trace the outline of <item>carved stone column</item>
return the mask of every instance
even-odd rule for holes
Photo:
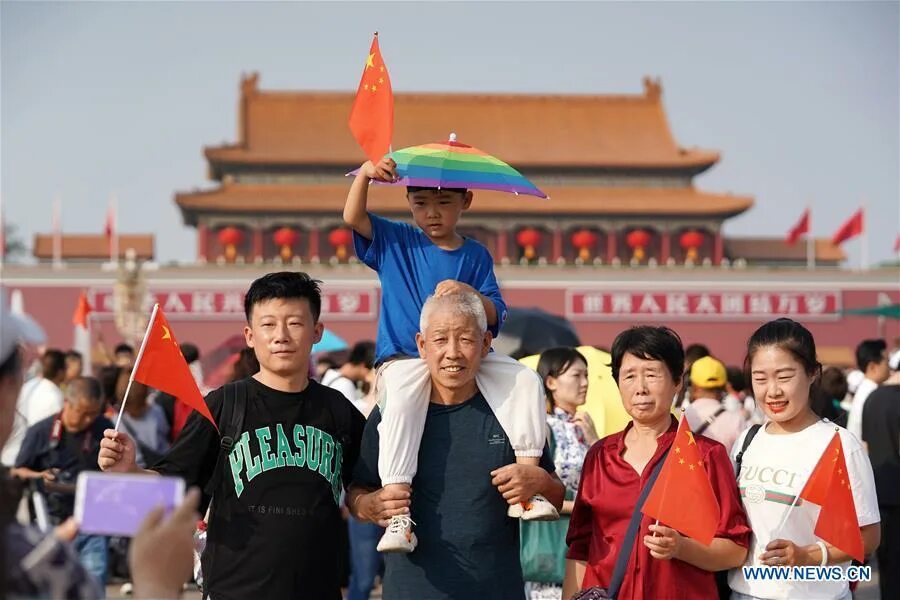
[[[308,257],[310,261],[319,257],[319,229],[318,225],[313,225],[309,230],[309,246]]]
[[[553,230],[552,237],[552,242],[551,261],[555,263],[562,256],[563,250],[563,240],[562,238],[563,234],[561,225],[556,225]]]
[[[253,230],[253,252],[254,260],[261,260],[263,257],[263,229],[262,225],[257,225]]]
[[[664,229],[661,233],[661,243],[660,264],[665,265],[671,255],[671,234],[668,229]]]
[[[609,227],[606,232],[607,250],[606,248],[607,258],[607,262],[610,262],[617,257],[617,239],[618,231],[613,227]]]
[[[197,260],[204,262],[208,259],[208,232],[206,222],[198,222],[197,229]]]
[[[508,246],[508,232],[506,228],[501,226],[498,232],[497,239],[497,247],[496,251],[497,255],[496,260],[499,263],[508,256],[507,252]]]
[[[716,231],[714,242],[713,265],[721,265],[724,253],[724,240],[722,232],[721,227]]]

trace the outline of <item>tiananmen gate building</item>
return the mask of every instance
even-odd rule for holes
[[[505,299],[510,306],[537,306],[572,320],[584,344],[609,347],[616,333],[634,323],[666,323],[680,333],[686,343],[703,342],[728,363],[739,363],[747,337],[761,322],[781,315],[799,319],[813,330],[825,361],[846,363],[853,346],[864,337],[900,336],[899,323],[840,314],[846,309],[900,302],[900,272],[895,268],[854,271],[838,267],[846,256],[827,240],[814,240],[816,268],[808,271],[806,243],[788,246],[782,238],[726,237],[723,224],[755,206],[754,197],[697,188],[693,178],[717,165],[718,151],[682,147],[669,128],[659,81],[644,79],[642,93],[631,95],[552,95],[395,93],[395,148],[448,139],[450,134],[511,164],[550,196],[549,200],[475,190],[475,199],[461,221],[461,232],[480,241],[492,252]],[[148,307],[158,300],[177,331],[177,338],[208,352],[243,327],[243,293],[253,278],[276,269],[304,270],[325,283],[324,320],[328,329],[350,341],[375,337],[380,289],[375,273],[357,262],[341,213],[351,180],[345,175],[365,159],[346,126],[352,93],[261,91],[255,73],[240,82],[235,143],[204,148],[211,188],[173,193],[185,224],[197,230],[196,257],[179,265],[155,265],[152,235],[131,236],[138,258],[150,261],[144,269]],[[92,324],[110,345],[122,338],[116,328],[116,271],[102,264],[109,254],[104,236],[62,236],[64,268],[54,268],[52,236],[38,235],[33,249],[39,265],[4,265],[4,287],[20,294],[27,311],[47,326],[51,345],[67,348],[72,344],[71,316],[80,290],[87,290],[94,308]],[[395,219],[410,221],[404,187],[371,185],[368,205],[373,212]]]

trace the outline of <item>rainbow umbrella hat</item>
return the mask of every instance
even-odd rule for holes
[[[548,198],[548,196],[516,170],[504,162],[474,147],[457,142],[455,133],[451,133],[448,142],[432,143],[409,147],[395,151],[390,155],[397,164],[398,184],[402,185],[438,188],[461,188],[490,190]]]

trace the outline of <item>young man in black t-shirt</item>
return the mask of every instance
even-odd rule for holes
[[[222,477],[214,492],[203,566],[206,594],[216,600],[252,598],[283,598],[340,599],[338,528],[345,527],[339,512],[340,491],[350,480],[358,453],[365,418],[339,393],[307,378],[311,346],[321,338],[324,326],[319,321],[321,298],[318,282],[301,273],[282,272],[269,274],[253,282],[245,298],[246,325],[245,337],[260,363],[260,372],[242,382],[248,392],[242,431],[235,436],[235,445],[221,466]],[[220,448],[219,432],[205,419],[195,412],[168,453],[150,472],[183,477],[189,485],[206,486],[214,472]],[[105,471],[138,472],[134,460],[134,443],[126,434],[107,431],[98,463]],[[205,399],[221,430],[228,426],[223,421],[223,388],[211,392]]]

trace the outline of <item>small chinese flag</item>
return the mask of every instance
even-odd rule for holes
[[[642,508],[644,514],[707,546],[714,540],[720,517],[720,508],[707,475],[698,446],[686,418],[682,418],[670,450],[657,479]]]
[[[372,162],[377,163],[389,152],[393,129],[393,97],[390,79],[379,48],[377,33],[376,33],[370,49],[349,119],[349,127],[357,142]]]
[[[87,298],[86,292],[82,291],[79,297],[75,311],[73,314],[73,325],[81,327],[85,329],[88,327],[88,319],[89,315],[92,311],[92,308]]]
[[[114,210],[111,205],[108,209],[106,219],[104,226],[104,233],[107,238],[111,238],[114,233]]]
[[[896,253],[900,252],[900,234],[898,234],[896,238],[894,243],[893,250]]]
[[[846,241],[863,233],[864,229],[864,211],[861,207],[857,212],[852,215],[839,229],[833,236],[832,241],[832,245],[838,245]]]
[[[174,396],[180,401],[197,411],[208,420],[218,429],[176,340],[162,310],[157,303],[134,370],[133,379],[151,387]]]
[[[837,430],[832,439],[813,471],[799,496],[808,501],[821,507],[814,531],[818,537],[843,551],[860,562],[864,561],[864,550],[841,441]]]
[[[809,233],[810,229],[810,210],[807,208],[802,215],[800,219],[789,231],[787,235],[786,242],[789,245],[793,246],[798,240],[802,236]]]

